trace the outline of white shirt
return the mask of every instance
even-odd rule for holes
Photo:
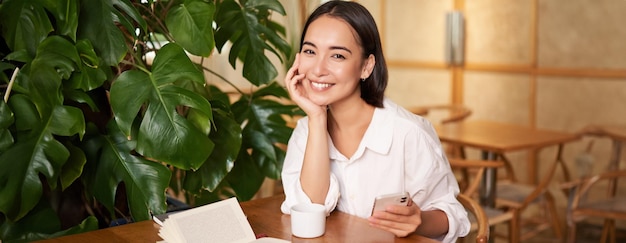
[[[429,121],[408,111],[385,98],[383,108],[376,108],[370,124],[354,155],[350,158],[346,158],[333,145],[330,136],[328,136],[331,168],[331,181],[325,204],[328,213],[334,209],[367,219],[371,215],[374,199],[381,195],[408,191],[415,203],[424,211],[439,209],[447,214],[449,225],[448,234],[442,240],[446,242],[454,242],[457,237],[464,236],[469,232],[470,225],[466,210],[456,199],[459,189],[458,184],[452,172],[437,135]],[[281,211],[286,214],[290,214],[290,207],[300,202],[312,202],[302,190],[299,179],[307,141],[308,127],[308,117],[299,120],[289,141],[282,172],[282,181],[286,198],[281,207]]]

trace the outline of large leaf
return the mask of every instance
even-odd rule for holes
[[[88,0],[81,0],[79,22],[81,23],[78,27],[78,39],[87,39],[93,44],[96,51],[108,66],[117,66],[127,52],[124,36],[116,24],[116,16],[111,13],[115,11],[111,1],[97,0],[98,1]]]
[[[32,242],[32,241],[48,239],[68,234],[72,234],[81,233],[98,229],[97,219],[92,216],[86,218],[79,224],[69,229],[61,230],[61,222],[55,212],[50,206],[42,202],[18,222],[8,222],[0,223],[0,238],[7,242]]]
[[[120,24],[125,28],[127,33],[131,34],[135,38],[139,38],[136,32],[137,28],[145,33],[147,31],[147,24],[140,12],[138,10],[129,0],[111,0],[114,7],[112,10]]]
[[[87,142],[91,144],[87,150],[90,158],[95,158],[99,161],[93,175],[94,177],[89,186],[95,197],[100,202],[113,214],[114,210],[116,192],[122,182],[125,187],[128,204],[134,220],[138,221],[150,219],[150,213],[160,214],[166,210],[165,192],[171,176],[171,171],[165,166],[157,162],[147,160],[132,154],[135,143],[127,140],[125,135],[120,131],[115,122],[110,122],[107,127],[108,135],[92,138]]]
[[[287,94],[282,87],[273,84],[265,87],[254,93],[251,98],[243,97],[232,106],[233,113],[238,115],[236,118],[239,123],[246,124],[242,132],[244,144],[242,145],[242,149],[247,150],[251,149],[251,159],[263,173],[263,174],[272,178],[278,179],[282,168],[282,164],[284,156],[284,151],[278,144],[286,144],[293,130],[286,123],[284,116],[292,117],[301,111],[295,105],[286,105],[270,99],[265,98],[266,95],[282,96]]]
[[[62,1],[56,0],[42,0],[44,5],[54,18],[54,22],[56,27],[55,30],[58,35],[66,36],[72,40],[76,42],[76,33],[78,25],[78,15],[77,15],[79,6],[78,4],[78,0],[66,0]]]
[[[17,220],[24,216],[35,206],[42,194],[42,183],[39,178],[40,174],[46,177],[49,184],[54,188],[61,168],[69,158],[69,152],[60,142],[55,139],[54,135],[68,136],[84,132],[84,119],[81,111],[73,107],[67,107],[59,105],[55,106],[49,116],[40,116],[34,104],[25,95],[14,95],[9,101],[9,106],[15,111],[16,123],[20,132],[15,144],[6,151],[0,155],[0,168],[11,168],[11,170],[0,170],[0,212],[4,213],[9,220]],[[38,117],[39,121],[20,123],[20,119]]]
[[[4,152],[7,149],[14,143],[14,139],[12,135],[9,130],[9,127],[13,124],[14,120],[14,114],[8,106],[4,101],[5,100],[0,100],[0,153]]]
[[[196,193],[202,190],[214,191],[232,169],[240,151],[242,141],[240,125],[234,119],[224,112],[216,110],[214,118],[215,120],[216,129],[210,134],[210,138],[216,143],[213,152],[204,164],[196,171],[188,171],[184,183],[184,188],[191,192]]]
[[[173,7],[166,17],[166,24],[168,29],[176,42],[182,46],[186,50],[192,54],[205,57],[210,55],[215,45],[212,27],[213,20],[213,16],[215,12],[215,5],[211,2],[206,2],[202,0],[186,0],[184,3]]]
[[[164,46],[157,54],[153,64],[152,73],[148,73],[132,70],[124,72],[112,85],[110,94],[111,100],[111,106],[118,124],[123,133],[130,137],[131,128],[142,107],[146,107],[141,118],[141,124],[137,136],[130,139],[137,141],[137,151],[144,156],[176,166],[183,169],[197,169],[202,165],[212,151],[213,144],[207,135],[176,111],[177,106],[186,106],[202,113],[209,118],[206,122],[210,123],[212,113],[210,103],[203,97],[198,94],[177,86],[173,84],[178,80],[189,80],[200,83],[204,83],[203,75],[186,55],[183,49],[176,44],[171,43]]]
[[[78,41],[76,44],[76,50],[80,57],[80,62],[78,63],[78,72],[74,72],[69,80],[65,84],[65,89],[79,89],[85,91],[89,91],[101,86],[107,78],[104,69],[106,66],[102,65],[99,58],[90,42],[84,39]]]
[[[227,180],[229,184],[233,189],[236,193],[237,196],[240,201],[246,201],[251,199],[256,193],[260,188],[263,183],[265,176],[261,172],[257,166],[252,160],[252,158],[248,152],[242,149],[233,169],[228,175]],[[242,178],[247,178],[244,180],[240,179]]]
[[[220,3],[215,19],[218,27],[215,34],[216,42],[219,52],[228,40],[232,43],[229,56],[229,60],[232,67],[236,68],[236,60],[243,61],[243,76],[252,83],[258,86],[262,84],[267,84],[277,76],[277,70],[265,54],[266,50],[273,53],[282,59],[276,49],[266,43],[266,38],[271,39],[273,43],[278,43],[280,38],[277,33],[260,22],[258,18],[267,18],[266,14],[262,10],[272,9],[284,15],[284,10],[277,0],[250,1],[246,1],[244,8],[232,0],[226,0]],[[280,46],[279,50],[285,55],[289,54],[283,47],[288,45],[284,42]],[[264,23],[268,19],[262,19]]]
[[[36,58],[21,70],[16,83],[21,83],[25,94],[15,94],[10,98],[8,103],[10,108],[15,114],[15,126],[16,132],[15,143],[0,155],[0,167],[13,169],[0,171],[0,212],[4,213],[9,220],[17,220],[24,216],[35,206],[42,194],[42,183],[39,177],[41,175],[47,178],[47,184],[52,188],[56,187],[61,168],[66,162],[69,156],[69,152],[56,138],[60,136],[72,136],[77,134],[82,137],[85,129],[83,113],[77,108],[63,105],[63,99],[60,92],[61,78],[69,77],[78,61],[78,55],[70,42],[60,37],[52,36],[43,41],[38,48]]]
[[[5,42],[12,51],[27,50],[30,56],[35,56],[36,49],[40,42],[44,40],[53,29],[52,25],[40,0],[4,0],[0,6],[0,18],[2,21],[2,32]]]

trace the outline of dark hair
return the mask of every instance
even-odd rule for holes
[[[320,6],[308,17],[303,30],[300,43],[300,48],[302,48],[303,41],[309,26],[312,22],[320,17],[325,15],[342,19],[352,27],[356,33],[359,39],[357,39],[363,50],[365,59],[372,53],[375,58],[375,65],[371,74],[367,79],[360,83],[361,89],[361,98],[367,103],[376,107],[383,107],[384,94],[388,80],[388,72],[385,60],[383,55],[382,46],[378,30],[374,19],[367,9],[361,5],[355,2],[339,1],[329,1]]]

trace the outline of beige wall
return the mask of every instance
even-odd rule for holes
[[[575,132],[589,124],[626,124],[626,24],[626,0],[529,0],[525,1],[477,0],[360,0],[375,16],[382,33],[385,51],[390,68],[390,81],[387,95],[402,105],[409,106],[450,103],[461,103],[472,109],[473,113],[468,119],[494,120],[568,132]],[[465,60],[458,82],[454,82],[453,71],[444,63],[445,13],[455,9],[462,11],[466,22]],[[596,160],[594,173],[604,170],[610,157],[611,143],[608,139],[587,137],[565,146],[564,156],[571,170],[576,173],[575,159],[591,139],[595,141],[592,153]],[[524,163],[534,155],[530,151],[510,154],[518,172],[525,173]],[[537,152],[539,162],[554,158],[555,149],[551,148]],[[479,157],[478,151],[469,151],[470,156]],[[626,167],[622,158],[621,169]]]
[[[620,0],[436,0],[356,0],[369,9],[378,24],[390,70],[390,81],[386,95],[405,107],[421,105],[449,103],[462,103],[474,112],[468,119],[493,120],[569,132],[575,132],[589,124],[626,124],[626,26],[626,1]],[[455,77],[452,69],[445,64],[445,13],[455,9],[463,12],[466,21],[465,64],[455,69],[460,70]],[[302,13],[308,14],[321,1],[317,0],[283,1],[289,16],[284,20],[295,44],[299,38],[298,26],[303,18]],[[597,139],[592,152],[598,162],[593,172],[603,171],[609,158],[611,143],[604,139]],[[591,138],[584,138],[566,145],[564,155],[572,170],[576,173],[575,157],[582,152]],[[511,154],[521,172],[525,169],[524,162],[533,158],[534,153],[523,152]],[[539,161],[554,157],[553,150],[538,151]],[[470,155],[478,156],[478,151],[470,151]],[[277,79],[282,82],[282,75]]]

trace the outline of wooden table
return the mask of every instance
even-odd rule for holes
[[[492,160],[496,160],[498,155],[502,155],[507,152],[516,151],[527,149],[538,149],[549,146],[559,145],[559,157],[562,144],[578,139],[580,135],[541,129],[535,129],[530,127],[519,125],[487,121],[475,121],[473,120],[460,122],[436,125],[435,128],[441,141],[447,143],[465,147],[472,147],[483,151],[483,159]],[[480,204],[493,207],[495,204],[495,196],[496,168],[491,168],[486,171],[483,178],[484,191],[481,189]],[[531,182],[536,182],[536,162],[528,164],[528,175]]]
[[[294,242],[417,242],[432,243],[437,241],[416,234],[405,238],[399,238],[388,232],[369,226],[367,220],[341,212],[335,211],[327,218],[325,235],[312,239],[303,239],[291,235],[290,216],[282,214],[280,210],[280,205],[284,198],[283,194],[266,198],[258,199],[240,203],[255,234],[284,239]],[[102,229],[85,233],[61,237],[42,241],[48,243],[60,242],[67,243],[78,242],[82,243],[115,242],[156,242],[162,239],[158,235],[159,226],[150,220]]]

